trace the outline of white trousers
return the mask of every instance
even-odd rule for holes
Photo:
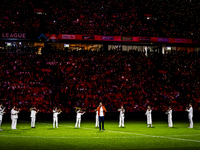
[[[168,127],[173,127],[172,117],[168,117]]]
[[[95,127],[99,127],[99,116],[97,114],[96,118],[96,122]]]
[[[2,120],[0,120],[0,130],[1,128]]]
[[[75,127],[78,127],[76,126],[80,127],[81,119],[82,118],[76,118],[76,122]]]
[[[36,119],[35,117],[31,117],[31,127],[35,127],[35,123]]]
[[[13,119],[12,120],[11,129],[18,129],[16,128],[17,124],[17,118]]]
[[[193,117],[189,117],[190,128],[193,128]]]
[[[147,123],[148,125],[152,125],[152,116],[151,115],[147,115]]]
[[[53,117],[53,128],[55,128],[55,124],[57,129],[58,127],[58,117]]]
[[[119,118],[119,127],[122,127],[120,126],[124,127],[124,118],[125,117],[121,116]]]

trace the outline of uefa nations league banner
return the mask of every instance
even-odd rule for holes
[[[1,33],[1,38],[15,38],[26,39],[26,33]]]

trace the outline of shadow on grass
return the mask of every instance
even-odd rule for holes
[[[46,130],[55,130],[55,128],[49,128]]]
[[[120,127],[118,128],[124,129],[127,127]]]
[[[3,130],[5,131],[1,131],[7,134],[21,134],[21,131],[11,130]]]
[[[24,131],[27,130],[32,130],[30,129],[19,129]]]
[[[194,127],[196,128],[192,128],[195,130],[200,130],[200,127]]]
[[[173,129],[180,129],[177,127],[170,127]]]
[[[11,129],[3,129],[2,133],[4,130],[4,132],[7,131],[11,131]]]

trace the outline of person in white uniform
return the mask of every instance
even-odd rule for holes
[[[119,127],[122,127],[120,126],[124,127],[124,123],[125,113],[125,108],[124,110],[123,106],[120,107],[122,108],[117,110],[120,112],[119,119]]]
[[[172,109],[170,105],[169,108],[166,113],[167,115],[168,113],[168,127],[173,127],[172,116]]]
[[[36,114],[40,111],[36,109],[35,106],[32,106],[31,110],[30,108],[31,113],[30,118],[31,116],[31,128],[35,128]]]
[[[1,126],[4,113],[5,115],[4,109],[5,111],[5,107],[2,106],[2,103],[0,103],[0,131],[2,131]]]
[[[77,125],[80,129],[81,118],[81,114],[82,115],[86,112],[84,112],[79,109],[80,110],[77,110],[76,114],[77,112],[76,121],[75,127],[77,128]]]
[[[189,108],[186,108],[187,113],[188,111],[188,115],[190,126],[187,128],[193,128],[193,110],[191,102],[189,105]]]
[[[53,128],[55,128],[55,124],[57,129],[58,127],[58,115],[63,111],[58,111],[57,107],[55,107],[53,111]]]
[[[151,124],[151,127],[153,127],[152,122],[152,114],[151,116],[152,111],[150,106],[149,105],[145,114],[147,117],[147,125],[149,126],[147,126],[148,128]]]
[[[95,108],[96,116],[95,120],[96,119],[95,127],[99,127],[99,119],[98,112]]]
[[[11,118],[12,122],[11,129],[13,129],[13,130],[18,128],[16,128],[17,124],[18,114],[20,112],[20,108],[19,110],[15,110],[16,108],[14,105],[11,111]]]

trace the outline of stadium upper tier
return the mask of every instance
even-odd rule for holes
[[[1,0],[0,32],[7,32],[9,33],[18,32],[33,34],[40,33],[55,33],[78,34],[114,35],[139,36],[164,37],[179,38],[189,38],[200,39],[200,31],[199,24],[200,26],[199,12],[200,4],[198,0],[183,0],[179,1],[169,0],[126,0],[128,1],[120,0],[67,0],[54,0],[42,1],[36,0],[32,1],[26,0]]]

